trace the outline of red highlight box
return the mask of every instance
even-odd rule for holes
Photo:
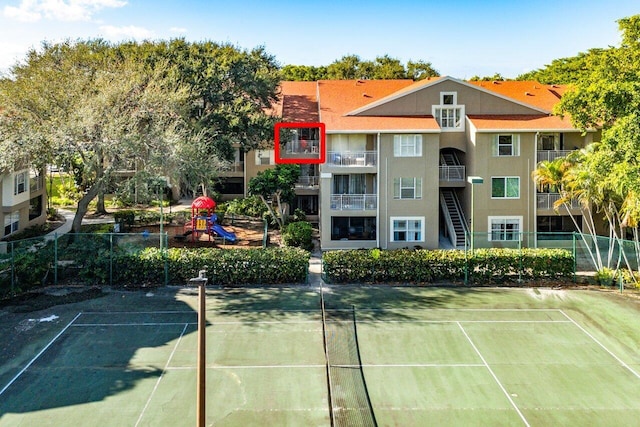
[[[301,123],[285,122],[275,123],[274,134],[274,140],[275,162],[278,164],[321,164],[325,162],[326,158],[326,128],[324,123],[316,122],[305,122]]]

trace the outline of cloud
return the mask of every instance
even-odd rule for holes
[[[135,39],[149,39],[153,37],[154,33],[150,30],[141,27],[131,26],[122,26],[120,27],[108,25],[100,26],[100,29],[104,34],[106,38],[111,39],[124,39],[128,38]]]
[[[4,17],[24,22],[37,22],[43,18],[51,20],[68,21],[89,21],[96,12],[106,8],[118,8],[127,5],[127,0],[20,0],[19,6],[5,6],[3,10]]]

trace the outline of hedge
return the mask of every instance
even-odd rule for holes
[[[474,284],[495,284],[518,280],[531,280],[565,278],[571,277],[574,271],[574,259],[570,251],[559,249],[480,249],[473,252],[438,250],[386,250],[372,249],[365,250],[328,251],[323,254],[323,269],[326,281],[333,283],[430,283],[444,281],[465,281],[465,275],[468,282]]]
[[[219,250],[204,248],[195,249],[181,248],[168,249],[165,256],[158,248],[148,248],[138,253],[119,253],[114,255],[113,264],[113,283],[119,286],[133,287],[163,284],[168,273],[169,284],[185,285],[192,277],[197,277],[200,270],[206,268],[210,284],[221,285],[274,284],[306,283],[310,253],[298,248],[282,248]]]

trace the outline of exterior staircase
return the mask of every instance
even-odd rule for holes
[[[466,237],[469,231],[465,217],[456,193],[452,190],[444,188],[440,190],[440,204],[445,220],[449,237],[453,246],[460,248],[465,248]]]

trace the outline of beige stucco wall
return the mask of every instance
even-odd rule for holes
[[[381,159],[379,180],[380,196],[379,202],[380,210],[379,226],[380,246],[388,249],[418,246],[425,248],[438,248],[439,188],[439,136],[435,134],[422,134],[423,145],[421,157],[393,157],[393,135],[381,134],[380,155]],[[424,218],[424,242],[392,242],[392,233],[390,221],[391,217],[419,217]],[[393,178],[401,178],[422,177],[422,198],[417,200],[397,200],[393,198]]]
[[[437,82],[427,87],[361,113],[361,115],[387,115],[392,116],[415,115],[432,115],[432,105],[440,105],[440,92],[457,92],[457,105],[465,105],[465,114],[469,115],[478,114],[505,114],[509,115],[520,114],[541,114],[538,110],[506,100],[492,93],[451,80],[446,80],[441,82]]]

